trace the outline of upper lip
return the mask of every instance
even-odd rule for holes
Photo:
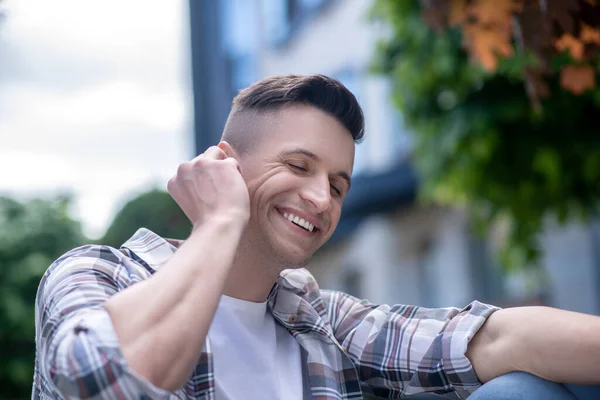
[[[281,214],[285,213],[292,214],[299,217],[299,218],[303,219],[311,224],[317,229],[322,230],[323,226],[321,222],[314,216],[299,210],[290,208],[278,208]]]

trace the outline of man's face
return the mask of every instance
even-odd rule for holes
[[[274,112],[273,118],[265,118],[266,122],[261,124],[258,141],[249,152],[239,158],[240,166],[249,190],[251,206],[251,215],[247,232],[256,250],[276,259],[283,267],[304,266],[315,251],[327,241],[334,231],[339,221],[343,201],[348,192],[354,157],[354,142],[351,135],[345,127],[333,117],[311,106],[295,105]]]

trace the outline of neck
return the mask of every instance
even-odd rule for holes
[[[282,269],[281,265],[274,261],[273,257],[268,257],[265,252],[257,251],[260,247],[253,245],[251,241],[242,239],[229,274],[225,287],[224,294],[228,296],[244,300],[256,302],[262,302],[266,301],[273,286],[276,282]]]

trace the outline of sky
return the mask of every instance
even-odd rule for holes
[[[187,0],[104,0],[100,1],[62,0],[4,0],[5,17],[0,24],[0,194],[19,198],[48,197],[67,191],[74,195],[73,216],[82,221],[86,234],[93,238],[101,237],[120,207],[137,194],[154,187],[163,189],[179,163],[193,157],[193,124]]]

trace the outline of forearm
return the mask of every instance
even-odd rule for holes
[[[512,371],[524,371],[556,382],[584,384],[600,382],[600,321],[600,317],[545,307],[517,307],[498,311],[491,315],[469,345],[467,355],[471,361],[480,380],[484,382]]]
[[[225,284],[243,229],[243,224],[234,219],[214,219],[196,229],[185,243],[178,249],[173,258],[148,280],[132,286],[109,299],[106,304],[118,336],[125,359],[135,371],[158,387],[169,390],[174,390],[182,386],[189,377],[201,352],[213,317]]]

